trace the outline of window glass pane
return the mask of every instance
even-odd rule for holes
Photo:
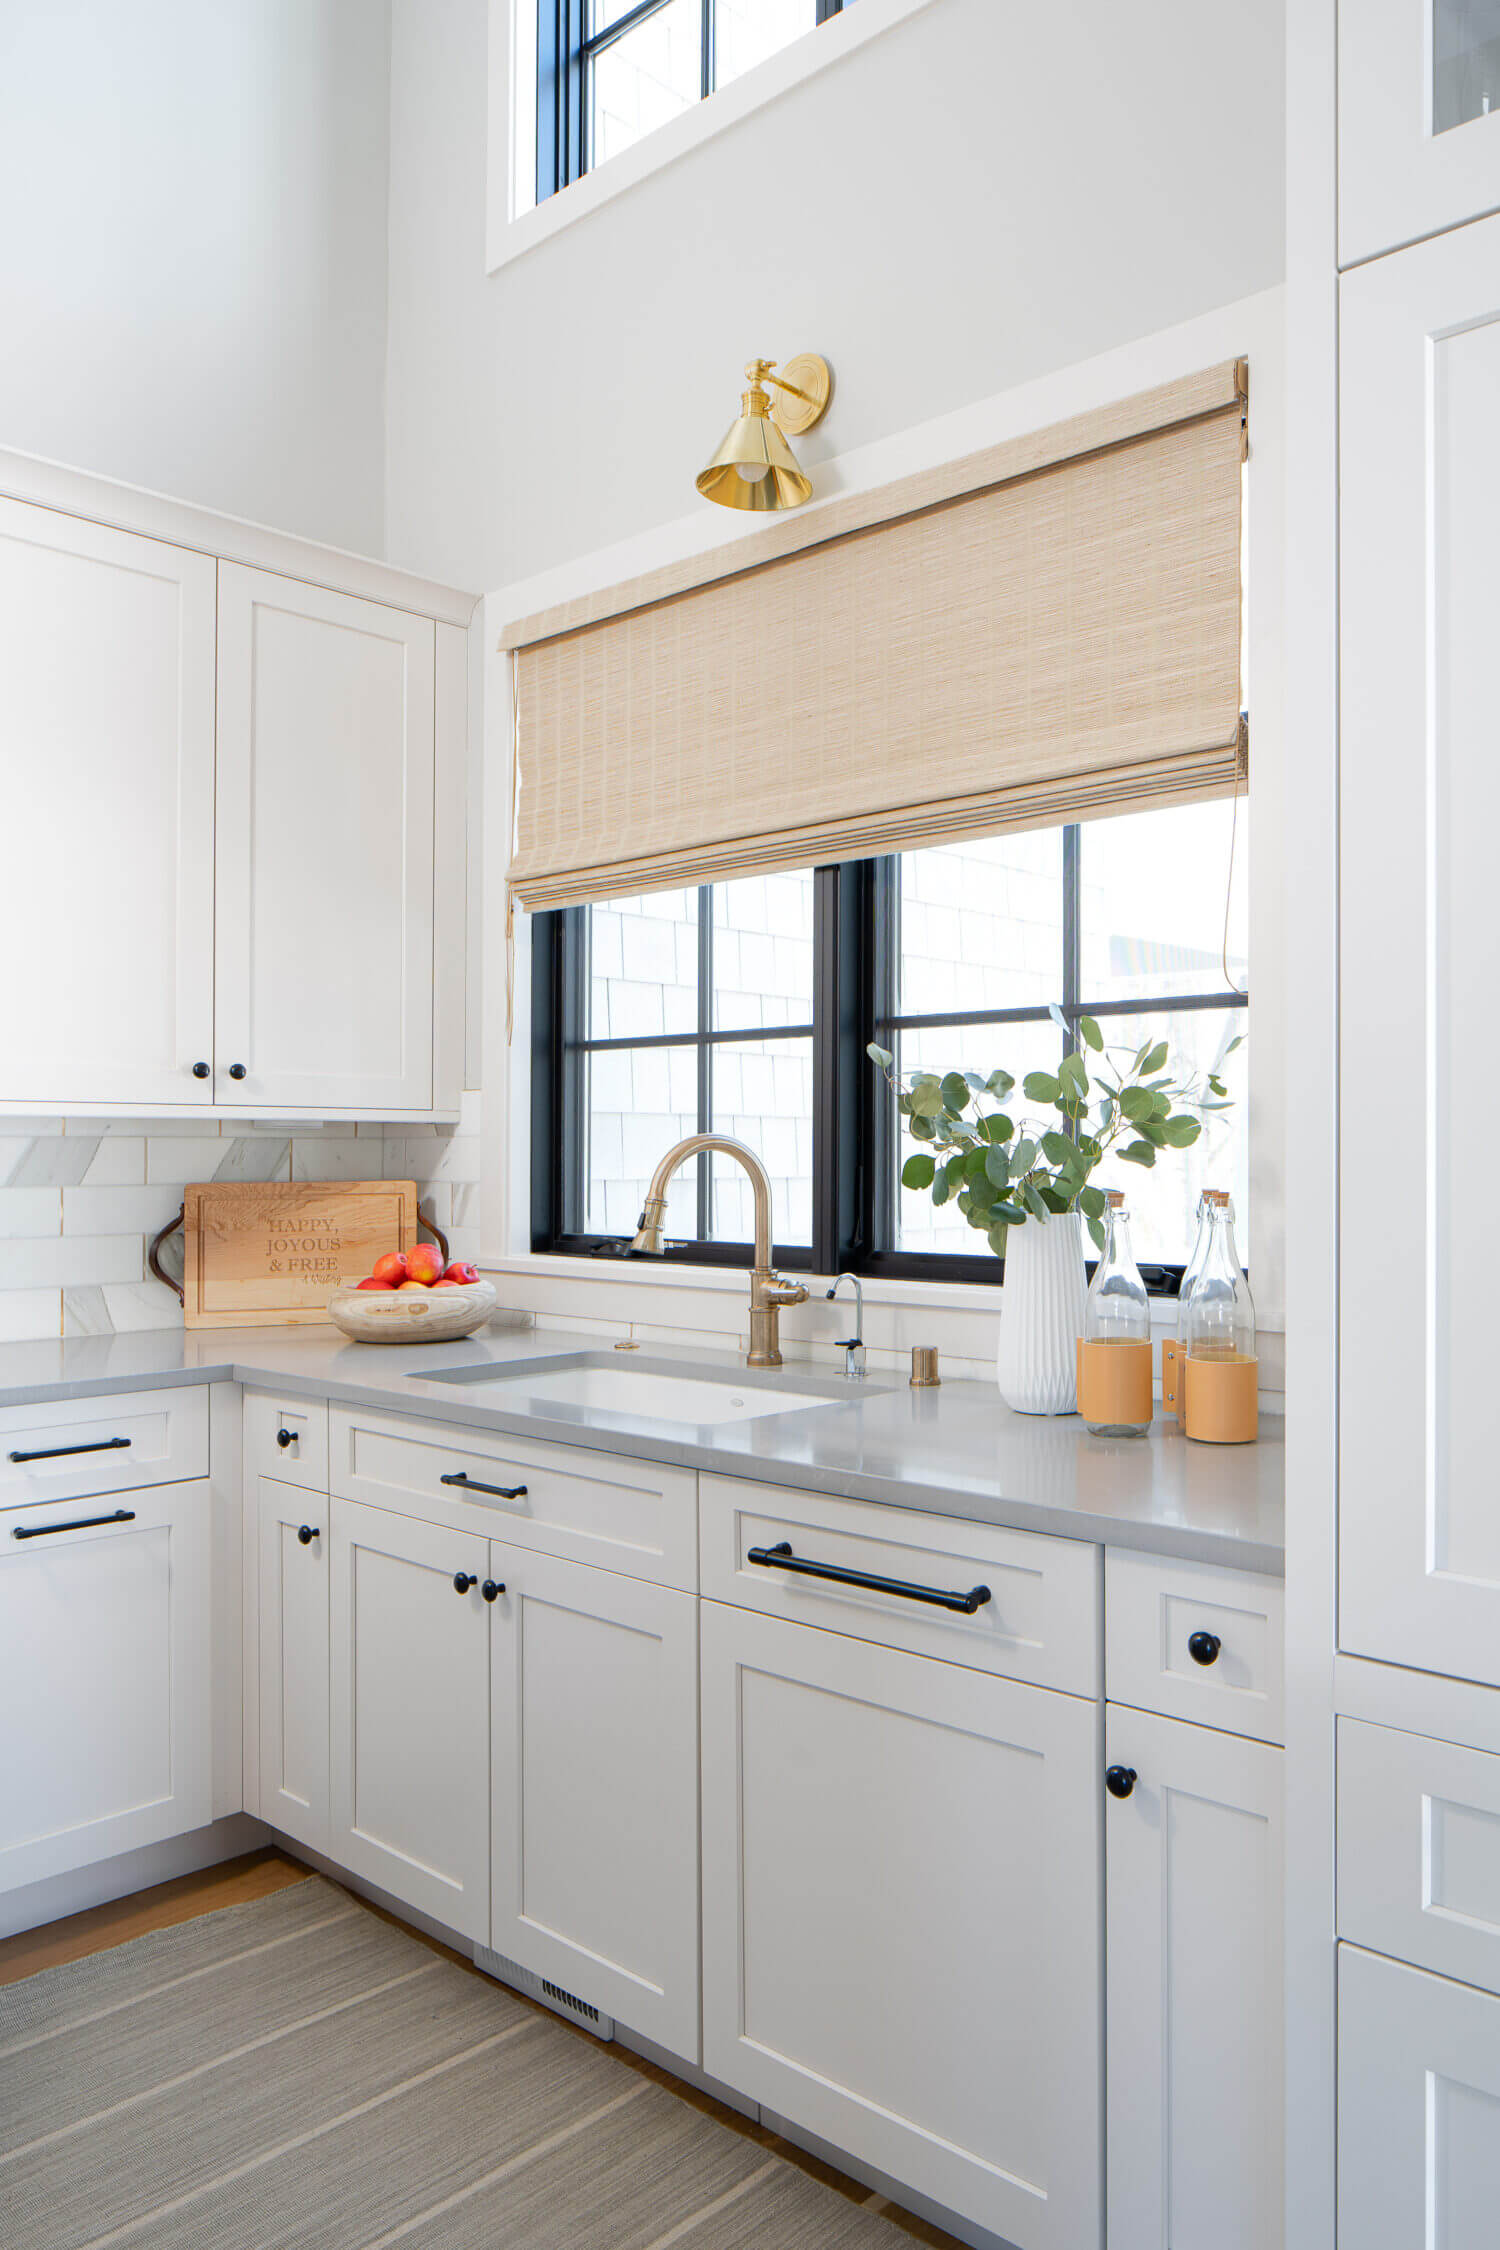
[[[712,1052],[712,1129],[744,1142],[761,1157],[771,1179],[773,1239],[783,1245],[811,1244],[813,1067],[811,1038],[717,1043]],[[717,1241],[750,1242],[754,1234],[751,1186],[743,1167],[729,1159],[711,1159],[711,1236]]]
[[[698,0],[669,0],[667,5],[595,56],[589,69],[590,164],[598,166],[699,101],[702,91],[702,12]]]
[[[648,1183],[660,1159],[674,1143],[697,1130],[697,1068],[695,1047],[597,1051],[584,1057],[586,1132],[584,1159],[585,1207],[583,1224],[586,1232],[627,1237],[634,1234]],[[696,1234],[696,1169],[690,1162],[674,1179],[667,1200],[666,1233],[675,1238]]]
[[[1062,999],[1063,935],[1062,830],[1051,828],[904,854],[899,860],[901,949],[897,1014],[909,1015],[1045,1005]]]
[[[1500,0],[1436,0],[1433,9],[1433,132],[1441,133],[1500,108]]]
[[[1223,988],[1226,890],[1229,886],[1233,834],[1233,882],[1229,902],[1228,960],[1231,977],[1239,989],[1247,988],[1248,822],[1244,805],[1225,800],[1080,824],[1080,993],[1085,1002],[1211,992]]]
[[[731,881],[713,886],[713,1021],[715,1029],[754,1029],[812,1023],[813,1011],[813,874],[809,871]]]
[[[630,13],[638,4],[638,0],[588,0],[587,17],[587,37],[592,39]]]
[[[697,1030],[698,891],[689,889],[597,903],[589,908],[589,980],[587,1038],[635,1038]]]
[[[1063,1053],[1062,1034],[1049,1019],[1038,1021],[956,1029],[921,1029],[899,1033],[895,1052],[897,1068],[904,1074],[915,1070],[975,1072],[987,1077],[998,1068],[1006,1069],[1017,1081],[1017,1092],[1007,1099],[1007,1113],[1019,1121],[1023,1104],[1019,1089],[1026,1074],[1034,1070],[1055,1071]],[[897,1230],[895,1247],[903,1253],[990,1256],[985,1233],[970,1227],[955,1203],[934,1208],[928,1190],[911,1191],[899,1186],[899,1173],[907,1158],[925,1145],[911,1138],[904,1120],[896,1150],[897,1190]],[[999,1107],[986,1096],[981,1106],[987,1110]]]
[[[1133,1248],[1140,1262],[1185,1264],[1193,1244],[1198,1196],[1204,1187],[1227,1188],[1234,1201],[1237,1245],[1243,1262],[1249,1259],[1248,1008],[1163,1011],[1148,1018],[1100,1016],[1100,1029],[1107,1047],[1127,1050],[1118,1059],[1128,1064],[1148,1031],[1169,1043],[1169,1069],[1173,1075],[1214,1070],[1223,1078],[1234,1107],[1205,1117],[1201,1138],[1185,1151],[1161,1151],[1150,1171],[1108,1156],[1096,1176],[1101,1186],[1122,1188],[1127,1195]],[[1224,1048],[1238,1036],[1246,1042],[1224,1061]]]
[[[715,0],[715,84],[721,87],[815,27],[817,18],[816,0]]]

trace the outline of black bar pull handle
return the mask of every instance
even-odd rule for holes
[[[136,1511],[122,1508],[105,1515],[37,1526],[17,1526],[12,1529],[12,1538],[22,1540],[136,1520]]]
[[[11,1451],[8,1456],[9,1461],[14,1464],[129,1448],[132,1442],[128,1437],[116,1436],[105,1440],[26,1451]]]
[[[473,1480],[466,1472],[442,1473],[439,1481],[444,1485],[489,1494],[509,1500],[518,1499],[527,1495],[528,1487],[524,1484],[509,1488]]]
[[[788,1541],[769,1548],[751,1548],[746,1555],[749,1563],[881,1592],[971,1615],[992,1600],[991,1592],[987,1585],[979,1585],[966,1592],[948,1591],[797,1557]]]

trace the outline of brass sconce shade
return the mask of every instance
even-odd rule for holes
[[[804,504],[812,495],[812,484],[798,463],[784,433],[800,434],[821,419],[831,395],[831,372],[826,361],[811,353],[787,361],[783,376],[770,372],[777,363],[756,359],[744,369],[751,387],[741,398],[741,413],[695,484],[700,495],[718,504],[758,512],[784,510]],[[768,382],[786,395],[772,404],[765,386]]]

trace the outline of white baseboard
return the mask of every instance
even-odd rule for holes
[[[959,2216],[762,2105],[759,2120],[764,2127],[909,2211],[976,2250],[1015,2250],[1013,2243]]]
[[[39,1927],[261,1848],[272,1840],[266,1825],[246,1813],[235,1813],[214,1822],[207,1827],[0,1894],[0,1939]]]

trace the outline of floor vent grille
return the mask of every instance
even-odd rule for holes
[[[474,1949],[475,1965],[487,1974],[554,2010],[561,2016],[605,2041],[613,2041],[614,2020],[585,2000],[491,1949],[476,1945]]]

